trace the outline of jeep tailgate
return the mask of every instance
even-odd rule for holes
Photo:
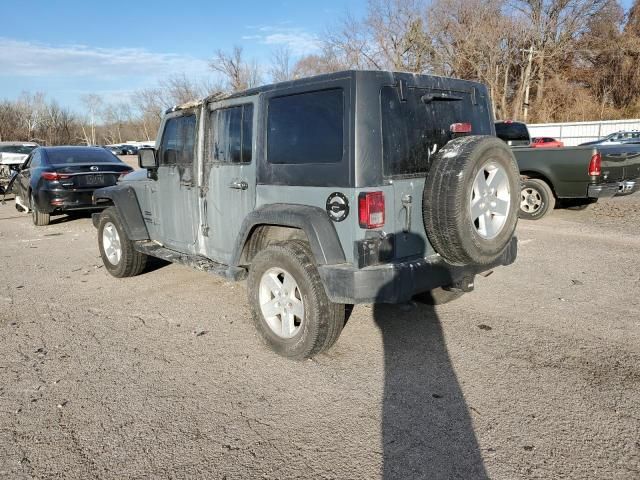
[[[423,240],[425,232],[422,215],[422,196],[425,178],[435,153],[457,135],[453,130],[453,125],[467,125],[471,135],[492,135],[494,131],[492,117],[485,87],[476,83],[447,79],[429,79],[397,74],[398,85],[382,87],[380,97],[382,118],[383,156],[384,176],[393,187],[393,197],[386,199],[389,209],[386,228],[396,233],[394,249],[396,260],[419,255],[429,255],[435,253],[430,245],[425,245]]]

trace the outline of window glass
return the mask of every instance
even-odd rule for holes
[[[196,131],[196,115],[187,116],[175,117],[167,120],[162,138],[161,149],[160,163],[164,165],[187,164],[192,164],[193,162]]]
[[[34,145],[0,145],[0,152],[23,154],[28,154],[37,147]]]
[[[383,159],[385,176],[405,176],[419,174],[428,171],[432,156],[455,137],[450,130],[450,126],[455,123],[471,123],[473,135],[490,134],[491,125],[483,105],[473,103],[470,92],[446,91],[432,89],[412,88],[407,89],[405,101],[400,99],[397,87],[389,86],[380,90]]]
[[[215,162],[232,163],[250,163],[252,158],[252,129],[253,105],[248,104],[217,110],[211,113],[211,119],[210,124],[213,129],[212,140],[212,160]]]
[[[496,136],[504,141],[529,141],[529,134],[526,125],[521,123],[515,122],[497,122],[495,125],[496,132]]]
[[[87,147],[78,147],[64,148],[56,147],[47,150],[47,158],[50,164],[55,165],[65,165],[79,163],[122,163],[118,158],[109,151],[103,148]]]
[[[273,98],[269,101],[267,126],[268,132],[268,146],[267,150],[268,162],[276,164],[314,164],[337,163],[342,161],[344,149],[343,133],[344,102],[342,89],[332,89]]]

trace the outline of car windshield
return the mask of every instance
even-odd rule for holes
[[[521,123],[513,122],[497,122],[495,126],[496,132],[496,136],[504,141],[529,141],[529,134],[525,125]]]
[[[64,165],[84,163],[122,163],[117,157],[107,150],[103,149],[91,149],[75,148],[73,149],[57,149],[47,150],[47,157],[50,164],[55,165]]]
[[[26,154],[28,155],[37,146],[33,145],[3,145],[5,146],[0,145],[0,153],[7,153]]]

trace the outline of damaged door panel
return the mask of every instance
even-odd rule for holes
[[[255,203],[255,189],[256,167],[254,133],[256,120],[254,114],[257,96],[211,103],[205,113],[208,117],[205,139],[202,186],[203,201],[202,205],[203,233],[206,233],[205,242],[207,252],[212,259],[226,263],[230,261],[243,221],[249,212],[253,210]]]
[[[162,214],[153,216],[160,219],[158,228],[162,243],[168,247],[195,254],[197,235],[197,226],[199,222],[197,176],[197,164],[195,160],[197,122],[197,114],[192,111],[166,119],[159,151],[159,165],[157,173],[157,189],[161,194],[155,195],[157,207]]]

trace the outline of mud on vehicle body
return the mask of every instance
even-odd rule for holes
[[[249,301],[260,336],[277,352],[290,358],[306,358],[328,349],[338,337],[345,322],[345,305],[370,302],[403,302],[415,297],[431,302],[449,301],[474,288],[474,275],[515,261],[517,242],[514,236],[520,189],[517,166],[509,148],[495,136],[487,89],[481,84],[445,78],[398,73],[347,71],[272,85],[225,96],[216,96],[168,110],[160,128],[156,149],[139,150],[140,169],[115,186],[95,191],[95,203],[110,206],[95,216],[101,254],[108,271],[121,278],[142,272],[147,254],[238,280],[247,278]]]

